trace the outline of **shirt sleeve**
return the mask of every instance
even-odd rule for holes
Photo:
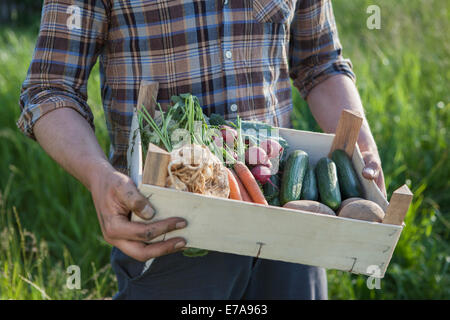
[[[306,98],[312,89],[321,82],[334,75],[341,74],[347,75],[354,81],[356,80],[352,68],[351,61],[342,57],[342,47],[339,40],[334,16],[331,1],[329,0],[303,0],[298,1],[294,17],[291,25],[290,36],[289,54],[290,74],[294,84],[298,89],[303,98]]]
[[[73,0],[44,0],[40,29],[37,41],[27,76],[21,88],[20,102],[21,114],[16,125],[28,136],[34,140],[33,126],[41,117],[58,108],[72,108],[81,114],[90,124],[94,129],[93,120],[93,115],[87,103],[87,85],[89,74],[103,47],[108,24],[106,5],[102,0],[87,1]]]

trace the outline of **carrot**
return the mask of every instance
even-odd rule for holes
[[[234,164],[234,169],[240,179],[244,185],[253,201],[256,203],[268,205],[268,204],[259,186],[251,172],[245,164],[239,161]]]
[[[231,171],[239,187],[240,193],[243,201],[252,202],[253,202],[247,191],[239,178],[236,173],[232,170]]]
[[[226,168],[228,174],[228,178],[230,190],[230,194],[229,198],[231,199],[238,200],[242,200],[242,198],[239,187],[238,183],[235,178],[233,174],[230,169]]]

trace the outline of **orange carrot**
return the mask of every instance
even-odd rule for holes
[[[230,169],[226,168],[228,174],[228,178],[230,190],[230,193],[229,198],[231,199],[238,200],[242,200],[238,183],[235,178],[233,174]]]
[[[239,187],[240,193],[243,201],[252,202],[253,202],[247,191],[237,175],[232,169],[231,171]]]
[[[268,204],[259,186],[251,172],[245,164],[239,161],[234,164],[234,169],[240,179],[244,185],[253,201],[256,203],[268,205]]]

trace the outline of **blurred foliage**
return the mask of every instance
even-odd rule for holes
[[[39,24],[42,5],[43,1],[41,0],[2,0],[0,3],[0,26],[3,25],[14,26],[18,27],[23,26],[38,28]]]
[[[450,36],[442,30],[450,30],[450,18],[447,1],[431,0],[426,2],[405,0],[389,1],[333,1],[340,36],[344,49],[344,56],[352,60],[357,78],[357,85],[364,105],[366,114],[381,155],[389,198],[394,190],[406,183],[415,195],[405,221],[406,225],[392,259],[385,278],[381,282],[382,290],[367,290],[366,277],[335,271],[328,271],[330,297],[361,299],[450,298],[450,280],[449,273],[450,253],[449,249],[450,213],[450,173],[449,158],[450,132],[450,92],[447,87],[450,82]],[[294,91],[295,110],[293,119],[295,128],[307,130],[319,130],[306,104]],[[381,8],[381,30],[369,30],[366,26],[366,7],[375,4]]]

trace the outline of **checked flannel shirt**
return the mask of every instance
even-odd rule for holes
[[[336,28],[331,2],[327,0],[44,0],[39,36],[27,77],[23,84],[20,102],[22,112],[17,124],[24,133],[34,139],[33,126],[39,118],[55,109],[66,107],[75,109],[93,126],[93,115],[87,103],[87,86],[90,70],[99,59],[101,79],[101,94],[111,143],[110,160],[116,169],[126,173],[127,162],[126,153],[133,109],[136,105],[140,83],[144,80],[159,82],[158,101],[164,109],[169,105],[171,96],[190,92],[198,97],[205,113],[220,113],[231,119],[239,115],[245,119],[261,120],[282,127],[290,126],[290,114],[292,107],[291,79],[304,98],[315,85],[333,75],[344,74],[354,80],[351,62],[343,58]]]

